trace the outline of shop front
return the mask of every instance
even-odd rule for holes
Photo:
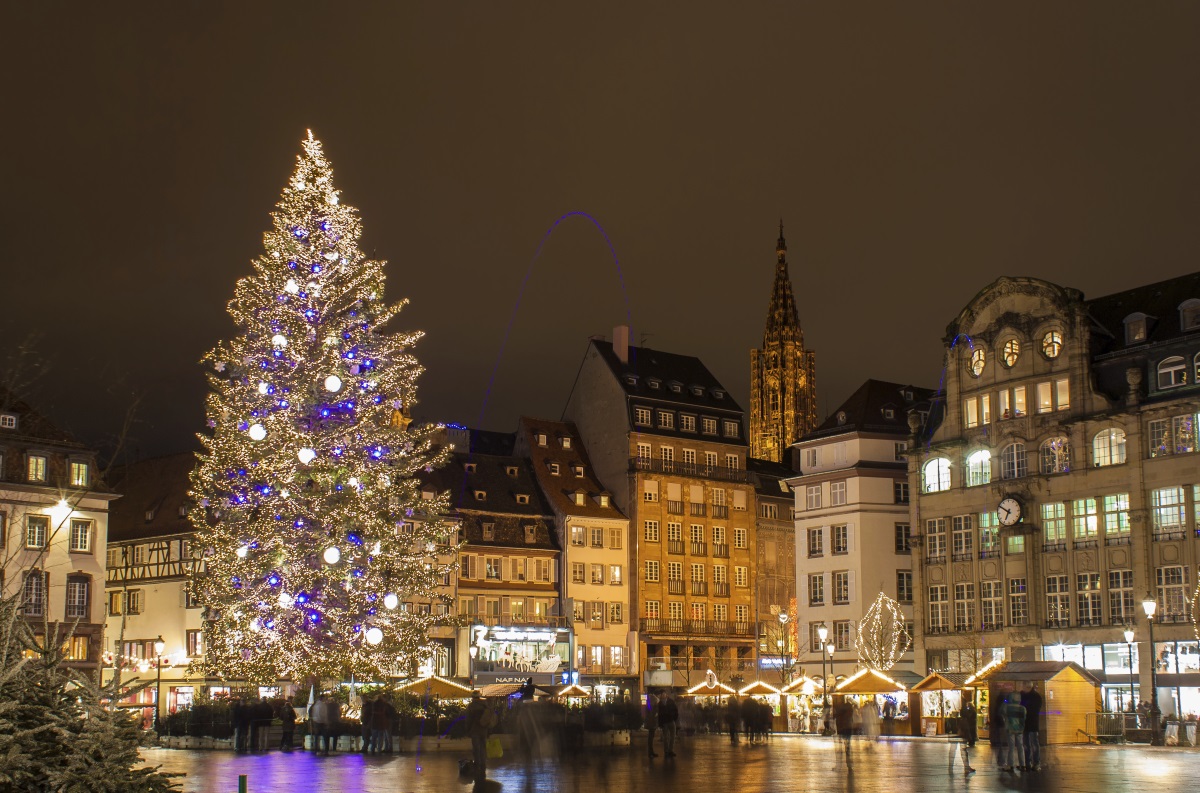
[[[562,673],[570,673],[571,629],[543,626],[489,626],[476,624],[470,627],[469,663],[470,677],[477,686],[501,683],[523,683],[532,678],[535,685],[551,686],[563,682]]]
[[[975,702],[977,709],[976,694],[974,689],[967,686],[966,681],[972,675],[962,672],[936,672],[929,675],[912,688],[912,692],[919,695],[921,719],[920,732],[924,737],[957,733],[961,709],[966,702]]]

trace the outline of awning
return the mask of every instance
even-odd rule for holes
[[[935,672],[928,675],[910,689],[914,691],[934,691],[959,690],[973,687],[966,683],[972,674],[961,672]]]
[[[803,693],[803,689],[807,686],[811,686],[814,689],[819,689],[822,684],[820,680],[815,679],[805,676],[801,676],[789,683],[780,690],[780,693],[794,695]]]
[[[834,693],[841,694],[879,694],[892,693],[906,690],[903,685],[874,669],[865,668],[843,681],[836,686]]]
[[[414,679],[398,687],[397,691],[440,700],[459,699],[466,699],[471,697],[472,689],[441,677],[436,676]]]
[[[693,696],[718,696],[735,695],[737,692],[731,687],[723,683],[719,682],[711,686],[707,682],[703,682],[687,690],[686,695]]]
[[[584,697],[586,698],[591,696],[588,690],[577,684],[570,684],[553,693],[554,697]]]
[[[779,694],[780,690],[760,680],[756,680],[749,684],[738,690],[738,694],[744,696],[752,696],[775,695]]]

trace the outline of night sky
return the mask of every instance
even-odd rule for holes
[[[519,414],[558,418],[590,335],[607,333],[631,311],[635,338],[652,347],[700,356],[745,407],[749,388],[748,350],[761,341],[773,270],[778,218],[784,216],[792,275],[807,344],[816,351],[822,417],[867,377],[938,386],[945,326],[976,292],[1000,275],[1034,275],[1099,295],[1197,270],[1200,222],[1200,5],[1192,3],[799,3],[301,3],[7,3],[0,17],[5,106],[0,167],[5,346],[38,336],[38,405],[86,442],[103,445],[117,430],[132,394],[142,398],[131,443],[139,457],[191,448],[203,422],[202,354],[234,329],[224,306],[255,255],[308,127],[323,140],[345,200],[363,212],[365,251],[388,261],[388,297],[412,299],[398,324],[428,332],[415,352],[426,366],[416,416],[510,430]],[[567,218],[547,241],[519,307],[485,413],[482,404],[526,271],[548,227],[572,210],[591,213],[609,234],[618,254],[624,287],[602,236],[584,217]]]

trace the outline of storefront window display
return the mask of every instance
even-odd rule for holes
[[[478,648],[475,663],[475,673],[484,672],[522,674],[555,674],[567,667],[570,656],[570,632],[566,629],[487,626],[474,626],[471,633],[474,646]]]

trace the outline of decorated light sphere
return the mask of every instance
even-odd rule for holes
[[[235,553],[240,558],[246,558],[248,554],[249,549],[247,545],[243,545],[238,547]]]
[[[267,434],[265,427],[262,425],[257,423],[250,426],[248,430],[248,434],[251,439],[257,441],[263,440]]]
[[[280,349],[286,348],[288,342],[286,337],[281,334],[275,334],[271,340],[273,347]]]
[[[269,389],[269,385],[265,382],[259,382],[257,389],[259,394],[264,395],[268,393]]]
[[[324,552],[323,557],[326,563],[332,565],[336,564],[340,561],[341,553],[339,549],[335,546],[329,546]]]
[[[299,291],[299,286],[297,282],[293,279],[288,279],[285,286],[285,291],[289,294],[296,295]]]
[[[334,393],[338,392],[342,387],[342,380],[336,375],[330,375],[324,380],[324,385],[327,391]]]
[[[309,464],[315,459],[316,455],[315,451],[310,448],[301,448],[297,453],[297,457],[302,464]]]
[[[291,595],[286,592],[281,592],[278,597],[277,600],[278,605],[283,608],[290,608],[294,601]]]
[[[387,593],[384,597],[383,601],[386,608],[393,611],[398,606],[399,602],[397,595],[394,593]]]
[[[383,640],[383,633],[381,629],[377,627],[371,627],[366,632],[365,636],[368,643],[372,645],[377,645]]]

